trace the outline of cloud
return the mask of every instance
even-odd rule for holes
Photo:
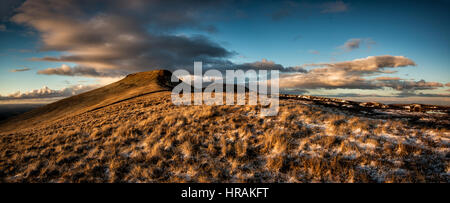
[[[340,47],[344,50],[350,51],[356,49],[358,49],[360,46],[362,40],[360,39],[349,39],[345,44]]]
[[[386,55],[382,56],[370,56],[365,58],[357,59],[350,61],[341,62],[333,63],[327,63],[307,64],[303,66],[320,66],[332,68],[343,69],[347,71],[359,72],[363,73],[374,72],[381,72],[385,68],[392,68],[410,66],[416,66],[415,62],[410,59],[403,56],[395,56]]]
[[[64,64],[60,67],[54,68],[48,68],[37,72],[38,74],[47,75],[53,75],[74,76],[95,77],[116,77],[126,75],[125,73],[118,71],[113,71],[101,72],[93,68],[87,67],[77,67],[79,66],[73,67],[69,67],[68,65]]]
[[[399,67],[412,66],[416,65],[412,60],[402,56],[387,56],[370,56],[366,58],[357,59],[350,61],[331,63],[307,64],[302,67],[310,66],[317,67],[312,69],[305,73],[293,73],[280,75],[280,88],[287,88],[321,89],[336,89],[340,88],[345,89],[378,89],[391,88],[398,91],[411,92],[418,90],[432,90],[443,86],[443,84],[435,82],[427,82],[423,80],[417,81],[412,81],[394,77],[378,77],[374,79],[368,79],[365,77],[386,73],[385,68],[395,68]]]
[[[396,90],[408,92],[419,90],[430,90],[445,86],[441,83],[435,82],[427,82],[424,80],[415,81],[400,79],[401,78],[384,79],[380,80],[374,80],[380,82],[374,83],[379,86],[386,87],[390,87]]]
[[[348,40],[342,45],[338,47],[344,51],[352,51],[356,49],[358,49],[364,45],[368,48],[366,49],[371,49],[374,44],[376,44],[376,43],[373,39],[369,38],[362,39],[358,38],[353,38],[355,39],[350,39]]]
[[[398,94],[394,97],[450,97],[450,94],[442,94],[428,93],[424,93],[418,92],[420,93],[410,92],[402,92]]]
[[[410,97],[382,96],[372,96],[374,97],[367,96],[363,96],[359,97],[357,96],[355,97],[344,97],[345,99],[363,102],[378,102],[388,104],[404,104],[419,103],[435,105],[444,105],[449,106],[450,104],[450,98],[448,97],[434,97],[414,96]],[[332,96],[335,97],[339,97],[337,96]]]
[[[26,68],[14,69],[10,70],[10,72],[23,72],[31,70],[30,68],[24,67]]]
[[[206,2],[202,1],[138,1],[111,0],[106,4],[101,1],[74,1],[62,3],[58,0],[36,0],[27,1],[17,9],[17,14],[12,17],[13,22],[30,26],[39,32],[43,50],[61,51],[67,54],[56,57],[50,57],[34,58],[33,60],[76,63],[80,67],[104,71],[121,71],[129,73],[157,69],[167,69],[171,70],[182,67],[192,67],[192,60],[201,60],[205,62],[214,64],[229,63],[228,58],[236,54],[226,49],[202,35],[183,36],[174,34],[177,29],[188,27],[206,31],[214,31],[214,27],[203,23],[207,10],[222,6],[223,2],[219,1]]]
[[[303,66],[290,66],[292,67],[288,67],[283,70],[283,72],[299,73],[307,73],[308,71],[306,69],[305,70]]]
[[[23,93],[19,91],[15,93],[11,94],[7,96],[0,96],[0,100],[10,100],[31,99],[41,99],[48,98],[63,97],[67,97],[71,96],[92,90],[97,88],[101,86],[96,84],[97,85],[77,85],[71,86],[58,90],[53,90],[45,86],[42,88]]]
[[[360,39],[362,38],[353,38],[348,40],[344,43],[344,44],[338,47],[344,51],[354,51],[352,50],[358,49],[364,45],[368,48],[366,49],[371,49],[371,48],[376,42],[370,38]]]
[[[317,95],[315,96],[319,96],[336,97],[384,97],[386,96],[382,96],[377,94],[367,94],[351,93],[338,93],[340,94],[326,95]]]
[[[285,88],[287,89],[282,89],[281,92],[283,94],[297,94],[295,95],[302,94],[308,94],[309,92],[309,91],[304,89],[298,88]]]
[[[401,92],[399,93],[392,95],[394,96],[390,96],[375,94],[369,94],[349,93],[342,93],[330,95],[315,95],[317,96],[336,97],[367,97],[365,98],[373,97],[392,98],[414,97],[450,97],[450,94],[439,94],[419,93],[405,93]]]
[[[337,1],[335,2],[327,2],[322,4],[322,8],[321,13],[336,13],[345,12],[349,10],[349,5],[345,3],[342,1]]]
[[[214,17],[209,10],[213,9],[219,13],[221,8],[225,8],[227,1],[210,1],[192,0],[171,2],[154,0],[147,1],[141,0],[132,1],[120,0],[110,0],[107,4],[99,0],[87,1],[75,0],[63,3],[58,0],[28,0],[16,9],[16,14],[11,18],[12,22],[29,26],[36,30],[41,40],[41,50],[50,51],[60,51],[63,55],[31,58],[35,61],[45,61],[69,63],[76,63],[74,67],[49,68],[38,72],[39,74],[54,75],[102,77],[159,69],[175,70],[180,68],[192,69],[192,61],[203,61],[204,65],[212,67],[257,67],[284,68],[277,64],[251,63],[236,65],[228,59],[238,53],[227,49],[203,35],[184,35],[176,34],[179,29],[190,28],[210,32],[217,32],[217,28],[207,23],[207,19]],[[297,8],[310,7],[316,9],[320,8],[332,12],[338,11],[333,7],[342,7],[343,2],[334,2],[326,4],[302,4],[286,0],[282,5],[286,8]],[[299,67],[288,67],[287,70],[302,71]]]
[[[262,59],[261,61],[257,61],[252,63],[246,63],[238,65],[237,65],[233,68],[238,69],[247,70],[249,69],[262,70],[282,70],[285,68],[280,64],[276,64],[275,62],[267,60],[268,59]]]
[[[307,89],[367,89],[371,90],[389,88],[399,91],[408,92],[413,92],[419,90],[432,90],[443,86],[443,84],[435,82],[428,82],[423,80],[417,81],[407,80],[396,77],[383,76],[372,79],[366,77],[394,73],[395,71],[385,69],[396,68],[410,66],[416,66],[415,62],[410,59],[403,56],[394,56],[386,55],[384,56],[371,56],[364,58],[341,62],[329,63],[305,64],[301,66],[297,66],[285,67],[282,65],[266,59],[250,63],[246,63],[238,65],[232,64],[222,69],[223,70],[227,69],[256,70],[280,70],[280,80],[278,80],[283,91],[292,92],[293,89],[299,92],[307,91]],[[308,71],[305,67],[313,67]]]
[[[246,63],[232,66],[232,69],[236,69],[247,70],[251,69],[256,70],[278,70],[281,72],[292,72],[303,73],[307,72],[303,67],[299,66],[289,67],[285,67],[281,64],[277,64],[273,61],[272,61],[265,59],[260,60],[262,61],[258,61],[251,63]]]
[[[387,77],[383,76],[385,77],[378,77],[373,80],[384,81],[399,80],[401,79],[398,77]]]
[[[7,21],[15,11],[13,10],[19,6],[23,3],[23,0],[3,0],[1,1],[0,2],[0,21]]]

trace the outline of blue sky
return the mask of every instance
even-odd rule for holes
[[[448,100],[448,88],[444,85],[450,82],[450,22],[450,3],[446,1],[270,1],[260,1],[234,2],[229,1],[222,5],[213,5],[200,9],[201,17],[193,18],[189,15],[178,14],[184,11],[170,5],[145,5],[150,9],[158,6],[162,7],[161,16],[154,15],[136,19],[142,25],[150,24],[148,32],[149,36],[186,36],[187,42],[197,46],[199,42],[190,38],[201,35],[208,39],[207,45],[211,48],[218,48],[225,53],[207,52],[199,55],[221,60],[237,64],[251,63],[265,59],[284,67],[301,66],[305,64],[346,62],[371,56],[403,56],[414,62],[417,66],[401,65],[395,69],[396,73],[369,75],[360,76],[366,79],[384,76],[400,78],[404,81],[421,81],[441,83],[441,86],[431,84],[425,88],[414,87],[401,92],[435,94],[444,95],[436,99]],[[44,23],[53,23],[58,26],[66,22],[57,18],[50,20],[40,16],[35,16],[30,10],[34,7],[30,2],[30,6],[17,10],[10,9],[1,13],[0,42],[0,95],[6,96],[18,91],[22,93],[46,86],[53,90],[58,90],[76,85],[101,85],[121,77],[116,76],[108,78],[89,75],[62,75],[53,73],[37,74],[38,71],[60,67],[64,64],[72,68],[79,67],[103,71],[115,70],[142,71],[160,68],[183,66],[185,61],[194,60],[186,57],[179,60],[180,64],[164,63],[151,63],[156,60],[152,58],[144,60],[151,67],[137,67],[123,68],[116,64],[102,64],[97,67],[98,61],[61,60],[58,56],[79,54],[79,49],[71,48],[56,48],[48,41],[42,40],[47,33],[65,33],[62,27],[60,30],[43,28]],[[334,95],[340,92],[349,92],[361,94],[378,94],[387,90],[395,93],[400,91],[389,89],[364,89],[335,87],[319,88],[305,88],[300,84],[297,88],[303,88],[311,94],[325,94]],[[123,15],[116,9],[103,10],[89,9],[83,17],[89,21],[101,13]],[[347,49],[343,48],[344,44],[352,39],[359,40],[359,48]],[[182,20],[174,23],[172,19],[166,20],[167,12],[174,12]],[[31,60],[31,58],[53,57],[59,60]],[[15,20],[11,17],[26,13],[25,19]],[[26,67],[31,70],[13,73],[13,69],[22,69]],[[213,32],[202,28],[202,26],[211,26],[215,28]],[[8,3],[17,9],[22,3]],[[94,42],[81,47],[96,47]],[[305,69],[324,68],[330,65],[323,67],[305,67]],[[129,35],[143,35],[137,31]],[[80,25],[89,30],[89,25]],[[127,60],[124,64],[135,64]],[[127,27],[121,24],[113,27]],[[188,50],[179,53],[192,53]],[[86,8],[77,4],[77,8]],[[56,12],[56,16],[64,15]],[[78,34],[79,30],[71,32]],[[74,18],[79,16],[67,15]],[[195,5],[192,10],[197,11]]]
[[[418,64],[417,69],[423,69],[428,71],[407,71],[413,77],[422,77],[429,80],[437,80],[447,83],[450,75],[449,67],[450,57],[450,26],[448,22],[450,15],[447,8],[434,4],[425,2],[407,6],[403,1],[392,4],[386,8],[378,3],[369,3],[353,2],[347,12],[329,14],[313,13],[305,17],[297,15],[276,21],[264,13],[259,13],[247,19],[238,19],[222,23],[218,25],[220,32],[210,36],[220,41],[225,41],[224,47],[235,50],[248,58],[236,58],[235,62],[245,62],[266,58],[287,66],[293,66],[308,63],[351,60],[366,57],[370,55],[398,55],[410,57]],[[369,49],[362,47],[357,50],[349,52],[343,52],[337,48],[352,38],[370,38],[377,43]],[[309,50],[318,50],[320,54],[310,54]]]

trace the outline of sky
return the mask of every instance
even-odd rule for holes
[[[212,68],[271,69],[281,70],[280,88],[282,92],[348,98],[356,100],[375,100],[388,103],[425,103],[450,105],[450,13],[450,1],[244,1],[199,1],[195,0],[175,1],[112,0],[104,1],[71,0],[67,1],[49,0],[5,0],[0,2],[0,102],[20,103],[24,100],[41,100],[57,99],[81,93],[116,81],[131,73],[159,69],[193,69],[193,61],[200,61]]]

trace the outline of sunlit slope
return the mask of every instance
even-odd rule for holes
[[[171,90],[175,84],[170,82],[171,72],[166,70],[156,70],[154,71],[142,72],[128,75],[127,77],[119,81],[103,87],[81,94],[70,97],[47,105],[10,119],[2,124],[0,124],[0,130],[5,131],[13,130],[19,127],[21,128],[32,127],[37,124],[41,123],[54,121],[69,116],[75,115],[97,109],[140,96],[152,93]]]

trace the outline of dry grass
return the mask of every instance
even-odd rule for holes
[[[0,133],[0,182],[7,182],[444,182],[448,183],[450,176],[449,154],[450,150],[450,133],[448,129],[425,129],[410,125],[400,120],[378,120],[348,115],[336,109],[319,107],[293,100],[281,100],[279,116],[262,118],[258,116],[259,106],[173,106],[170,100],[170,92],[160,92],[126,101],[93,111],[38,125],[28,129],[20,129],[6,133]]]

